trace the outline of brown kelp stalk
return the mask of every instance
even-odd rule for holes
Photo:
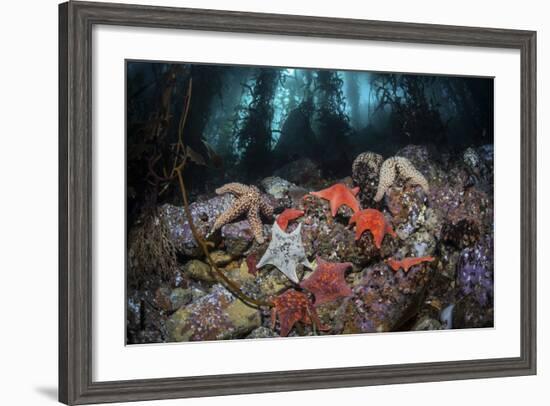
[[[192,79],[190,79],[187,93],[185,99],[184,105],[178,128],[178,141],[176,145],[176,152],[173,166],[169,176],[160,176],[153,170],[154,162],[150,165],[149,170],[158,181],[170,182],[177,178],[183,201],[185,214],[187,218],[192,234],[203,252],[210,266],[218,280],[222,282],[228,290],[247,305],[255,307],[273,307],[272,303],[254,299],[244,293],[238,284],[228,278],[217,266],[210,254],[208,246],[212,244],[204,240],[195,227],[189,207],[185,185],[182,172],[187,162],[190,152],[190,148],[186,148],[183,142],[183,131],[186,122],[189,109],[192,91]],[[192,160],[196,159],[194,152],[191,157]],[[181,155],[181,162],[178,162]]]
[[[194,225],[188,203],[181,169],[178,166],[175,170],[178,178],[184,204],[184,210],[193,236],[201,248],[206,257],[209,264],[214,271],[217,277],[222,280],[232,293],[234,294],[242,301],[246,304],[258,307],[264,306],[265,307],[272,307],[271,303],[254,299],[243,293],[239,286],[228,278],[217,266],[211,257],[207,244],[199,234]]]

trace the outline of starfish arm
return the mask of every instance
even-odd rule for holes
[[[236,196],[240,196],[248,192],[250,189],[249,187],[243,184],[235,182],[230,183],[226,184],[225,185],[215,190],[218,195],[220,195],[227,193],[230,193]]]
[[[329,200],[330,198],[330,192],[329,194],[325,188],[324,190],[312,192],[310,192],[310,194],[317,197],[322,199]]]
[[[301,233],[302,223],[299,223],[295,230],[289,235],[293,236],[297,236],[299,240],[298,242],[302,243],[301,242]]]
[[[280,328],[280,336],[285,337],[287,336],[296,322],[297,321],[292,319],[288,320],[280,318],[279,316]]]
[[[256,266],[258,269],[263,267],[268,264],[269,264],[273,265],[271,261],[273,257],[273,253],[270,248],[269,246],[268,248],[260,260],[256,265]]]
[[[272,218],[274,214],[273,207],[268,203],[266,199],[262,196],[260,202],[259,207],[262,214],[266,217],[270,219]]]
[[[393,237],[397,237],[397,235],[392,226],[390,225],[392,224],[387,223],[386,226],[385,232],[389,234]]]
[[[395,179],[396,175],[396,170],[395,168],[396,164],[394,158],[390,158],[384,161],[380,170],[379,183],[376,194],[374,200],[378,202],[382,199],[387,190],[393,183]]]
[[[283,239],[287,238],[287,234],[283,231],[277,223],[278,222],[275,222],[272,227],[272,241],[274,240]],[[300,227],[296,228],[299,229]]]
[[[334,218],[337,214],[339,208],[343,203],[339,200],[341,199],[334,199],[330,201],[331,214]]]
[[[216,231],[225,225],[233,221],[245,213],[248,209],[248,205],[246,200],[242,199],[238,199],[230,208],[219,216],[212,227],[210,234],[214,233]]]
[[[375,246],[379,249],[381,248],[383,240],[385,235],[381,233],[381,234],[374,236],[375,238]]]
[[[305,259],[301,261],[301,264],[310,269],[313,270],[315,269],[314,265],[306,258]]]
[[[257,242],[261,245],[264,241],[263,232],[263,225],[260,216],[259,211],[259,207],[252,207],[248,212],[247,217],[252,231]]]
[[[421,172],[417,170],[414,166],[408,159],[401,157],[397,157],[396,162],[400,175],[407,180],[414,184],[420,185],[426,193],[429,191],[429,187],[428,183],[426,179]]]
[[[365,231],[369,230],[370,229],[368,224],[363,217],[359,216],[354,221],[356,225],[355,234],[355,240],[359,240]]]
[[[291,281],[295,283],[299,283],[299,280],[296,271],[296,267],[294,264],[294,266],[289,268],[284,272],[281,270],[285,276],[287,276]]]
[[[336,213],[339,207],[343,205],[347,206],[348,207],[354,212],[352,213],[358,213],[356,212],[360,211],[359,205],[356,199],[353,195],[352,195],[345,198],[341,198],[336,200],[336,202],[338,206],[335,213]]]

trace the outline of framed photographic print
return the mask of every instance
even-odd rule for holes
[[[221,395],[536,374],[535,287],[536,82],[535,32],[525,31],[97,3],[69,2],[60,5],[60,402],[73,404]]]

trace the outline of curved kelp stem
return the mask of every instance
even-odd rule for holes
[[[184,205],[184,211],[188,221],[192,234],[206,257],[209,264],[216,277],[235,296],[246,304],[253,307],[273,307],[271,303],[254,299],[243,293],[238,284],[231,280],[217,267],[210,254],[208,247],[210,243],[204,240],[197,230],[195,226],[190,212],[185,185],[183,179],[182,171],[187,163],[188,158],[197,163],[197,154],[183,144],[183,132],[188,116],[192,92],[192,81],[190,78],[178,126],[178,140],[176,146],[174,162],[171,171],[167,174],[160,175],[155,172],[154,165],[161,157],[155,157],[149,161],[149,172],[157,182],[170,183],[177,178]]]
[[[246,304],[255,307],[273,307],[272,303],[267,302],[254,299],[243,293],[238,284],[228,278],[223,273],[216,265],[211,256],[206,241],[202,238],[194,225],[189,207],[185,186],[181,170],[181,165],[175,168],[182,195],[184,206],[184,210],[193,236],[201,248],[206,257],[209,264],[214,271],[217,277],[222,280],[228,289],[242,301]]]

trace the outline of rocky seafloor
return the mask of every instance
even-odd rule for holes
[[[324,329],[320,330],[310,323],[295,323],[287,336],[294,336],[493,327],[493,145],[470,148],[454,155],[433,152],[427,147],[410,145],[397,152],[396,156],[407,158],[429,183],[429,191],[398,178],[379,202],[373,200],[379,181],[379,167],[383,159],[350,168],[350,176],[343,179],[324,179],[319,168],[310,160],[302,159],[286,165],[256,185],[265,195],[277,215],[287,208],[303,209],[304,215],[290,222],[287,231],[292,232],[301,223],[301,236],[306,255],[312,261],[319,257],[327,261],[352,263],[344,276],[352,294],[315,306]],[[128,344],[275,337],[281,336],[280,328],[269,309],[251,307],[235,297],[216,277],[193,235],[182,207],[166,204],[158,207],[153,217],[137,222],[128,235],[127,340]],[[223,273],[238,284],[246,295],[257,300],[268,301],[296,285],[277,269],[269,265],[257,269],[256,265],[269,245],[273,220],[264,219],[265,242],[257,244],[247,219],[243,219],[225,225],[209,239],[211,257]],[[380,210],[395,231],[396,236],[386,235],[380,248],[376,247],[372,234],[367,231],[357,240],[349,221],[353,211],[344,205],[335,217],[331,217],[328,202],[308,194],[328,187],[337,182],[361,189],[357,197],[362,207]],[[218,196],[211,194],[197,197],[190,206],[193,222],[201,235],[207,235],[216,219],[231,206],[235,198],[229,194]],[[428,257],[435,260],[410,267],[408,272],[391,270],[387,262],[389,258]],[[300,264],[296,272],[301,280],[306,279],[312,271]]]

